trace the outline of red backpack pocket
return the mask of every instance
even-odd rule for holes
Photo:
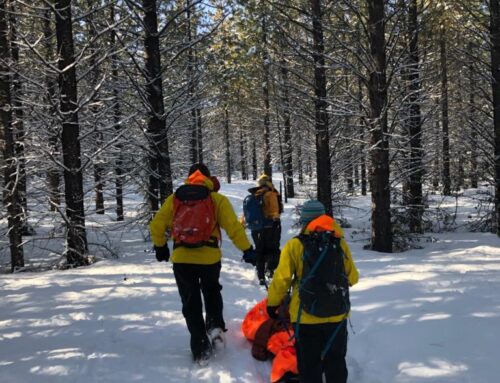
[[[200,185],[191,185],[187,184],[178,188],[174,196],[174,215],[172,231],[175,246],[181,246],[195,248],[205,246],[209,246],[218,247],[218,241],[212,234],[216,226],[215,209],[213,201],[210,195],[210,191],[207,187]]]

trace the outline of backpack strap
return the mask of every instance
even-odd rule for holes
[[[174,241],[173,245],[173,249],[175,249],[179,247],[192,248],[208,247],[215,248],[219,248],[219,240],[216,236],[211,236],[209,241],[202,242],[198,244],[194,245],[189,244],[182,242],[176,242]]]

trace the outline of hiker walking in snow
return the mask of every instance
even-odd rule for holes
[[[257,276],[261,285],[265,285],[265,281],[266,271],[271,276],[278,264],[279,260],[280,249],[281,227],[280,216],[283,210],[280,196],[278,192],[274,187],[269,176],[262,174],[258,180],[258,186],[248,190],[250,194],[244,201],[244,219],[248,228],[251,230],[252,236],[255,246]]]
[[[244,259],[251,263],[255,254],[242,226],[238,221],[228,197],[213,191],[214,185],[207,167],[202,164],[195,164],[190,169],[186,183],[177,189],[174,194],[168,197],[150,223],[150,229],[157,260],[162,261],[172,260],[175,279],[182,302],[182,310],[191,338],[190,345],[194,360],[200,364],[205,364],[211,355],[214,346],[224,342],[225,323],[223,317],[223,303],[219,279],[221,268],[221,251],[219,245],[221,238],[220,228],[224,229],[235,246],[244,253]],[[171,258],[165,235],[168,230],[173,241],[173,252]],[[206,320],[203,316],[202,294],[205,305]]]
[[[343,237],[343,231],[333,218],[325,214],[325,208],[320,202],[311,200],[304,203],[300,215],[300,221],[302,228],[300,235],[288,241],[282,251],[280,261],[269,288],[268,295],[267,310],[270,317],[278,318],[280,314],[278,308],[285,298],[291,286],[292,293],[289,305],[290,318],[294,327],[299,375],[301,383],[323,383],[323,373],[327,383],[346,383],[348,374],[345,358],[347,349],[347,320],[350,310],[349,287],[357,283],[359,276],[349,248]]]

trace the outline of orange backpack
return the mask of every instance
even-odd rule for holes
[[[213,201],[210,195],[210,191],[206,186],[200,185],[187,184],[178,188],[174,195],[174,214],[172,232],[175,247],[181,246],[185,247],[194,248],[205,246],[218,247],[218,239],[212,234],[217,225],[215,215],[215,209]]]

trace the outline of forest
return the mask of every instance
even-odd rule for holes
[[[50,267],[70,268],[92,264],[95,255],[118,256],[106,239],[106,226],[99,226],[99,216],[106,214],[118,224],[113,229],[123,232],[139,227],[144,231],[154,213],[184,178],[191,163],[204,162],[227,184],[239,180],[255,180],[261,173],[282,175],[281,191],[285,199],[317,197],[334,216],[354,195],[371,196],[370,230],[365,248],[384,253],[399,252],[416,246],[426,233],[453,227],[454,216],[427,202],[430,194],[456,198],[457,204],[468,189],[474,190],[474,212],[467,224],[468,231],[500,233],[500,0],[31,0],[0,0],[0,124],[2,155],[1,263],[3,272],[30,271],[24,255],[35,252],[58,254],[58,262]],[[132,195],[140,199],[137,205],[129,206],[123,200]]]

